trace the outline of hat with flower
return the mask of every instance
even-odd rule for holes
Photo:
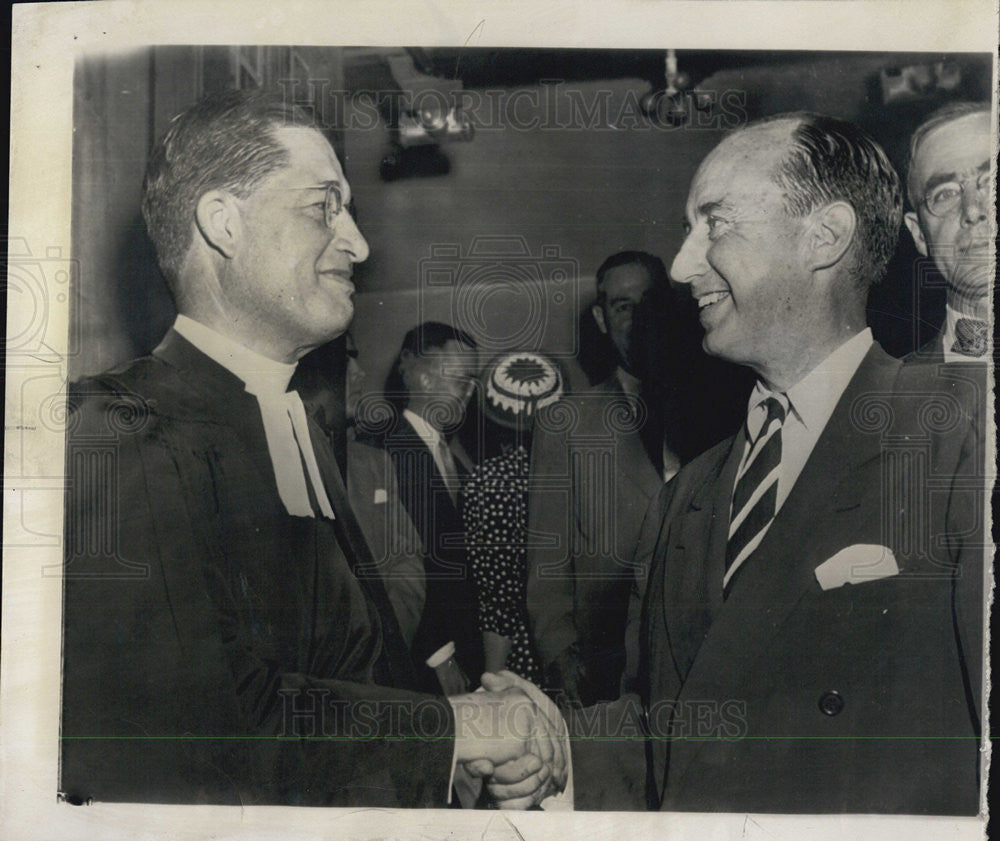
[[[494,358],[486,365],[481,377],[483,411],[486,416],[500,425],[511,428],[531,426],[539,410],[559,400],[565,390],[565,378],[558,364],[551,356],[535,351],[504,352]]]

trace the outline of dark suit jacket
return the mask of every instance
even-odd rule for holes
[[[984,455],[978,389],[968,378],[952,378],[932,366],[903,366],[875,345],[852,380],[767,535],[736,576],[726,601],[721,589],[731,490],[745,438],[740,434],[696,459],[662,492],[645,525],[638,553],[651,564],[641,638],[646,669],[643,694],[650,729],[654,802],[667,810],[973,814],[978,806],[983,574]],[[839,551],[859,543],[886,546],[894,552],[900,574],[823,591],[814,570]]]
[[[152,355],[73,388],[69,417],[64,652],[62,787],[67,793],[109,801],[418,806],[444,803],[453,741],[412,738],[454,733],[447,701],[373,683],[374,678],[398,684],[413,682],[412,668],[369,553],[348,505],[330,450],[316,428],[312,439],[337,520],[288,516],[278,495],[258,405],[240,381],[172,331]],[[293,738],[326,735],[334,740]]]
[[[632,562],[644,513],[663,482],[650,460],[617,379],[613,377],[596,387],[567,397],[541,414],[533,431],[529,518],[527,605],[530,624],[551,688],[562,689],[586,705],[617,697],[625,660],[624,634],[630,594],[636,573]]]
[[[356,440],[349,440],[347,444],[347,486],[350,505],[363,530],[407,646],[411,646],[423,612],[426,592],[422,541],[399,498],[396,473],[384,449]]]
[[[444,479],[436,466],[431,452],[405,417],[401,417],[397,426],[385,439],[384,445],[395,469],[400,500],[422,540],[426,589],[423,613],[413,641],[413,652],[421,685],[429,691],[439,685],[433,671],[419,665],[448,641],[455,642],[457,660],[475,687],[484,668],[483,644],[478,622],[478,596],[468,563],[464,529],[459,508],[451,501]]]

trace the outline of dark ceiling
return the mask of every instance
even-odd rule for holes
[[[647,80],[654,87],[663,87],[666,50],[471,48],[407,48],[407,52],[420,72],[446,80],[460,80],[466,88],[531,85],[548,78],[567,81],[621,78],[637,78]],[[678,70],[688,75],[690,87],[721,70],[811,62],[817,56],[816,52],[794,51],[699,51],[677,50]],[[984,76],[987,84],[990,70],[988,57],[968,54],[889,53],[884,61],[887,70],[913,64],[947,60],[960,65],[967,75]],[[824,58],[857,59],[861,54],[854,52],[824,52]]]

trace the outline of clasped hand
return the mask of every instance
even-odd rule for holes
[[[566,787],[568,762],[563,737],[565,726],[556,710],[551,716],[531,699],[524,688],[533,686],[510,672],[487,673],[481,678],[485,691],[450,697],[456,720],[456,758],[471,776],[484,778],[490,796],[501,809],[526,809],[536,805],[550,795],[561,791]]]

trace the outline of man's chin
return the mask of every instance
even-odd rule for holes
[[[727,345],[717,328],[713,330],[707,330],[702,343],[702,347],[706,354],[715,357],[726,359],[732,359],[727,353]]]
[[[354,305],[349,299],[340,303],[330,315],[325,324],[325,331],[329,337],[328,341],[338,338],[348,330],[352,322],[354,313]]]

